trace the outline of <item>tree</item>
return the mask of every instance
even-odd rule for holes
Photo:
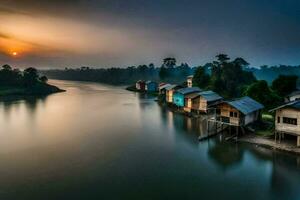
[[[211,68],[211,76],[209,88],[223,95],[224,97],[229,98],[236,97],[240,96],[244,87],[252,83],[256,80],[252,72],[244,71],[243,68],[249,63],[242,58],[237,58],[233,61],[229,62],[227,61],[231,59],[225,54],[221,54],[216,56],[218,59],[218,61],[214,61],[210,64]]]
[[[38,79],[38,73],[36,69],[31,67],[24,70],[24,83],[26,87],[31,86],[37,83]]]
[[[210,77],[206,72],[204,67],[200,66],[196,69],[193,79],[193,84],[196,84],[194,85],[204,89],[205,88],[209,85]]]
[[[229,55],[223,54],[219,54],[216,56],[217,60],[221,63],[219,64],[224,64],[231,59],[227,56]]]
[[[46,76],[41,76],[40,79],[41,82],[46,83],[47,83],[48,79]]]
[[[240,66],[244,69],[249,66],[249,63],[242,58],[240,57],[236,58],[233,62],[235,65],[239,65]]]
[[[248,86],[244,92],[244,95],[248,96],[252,98],[261,103],[268,109],[275,107],[279,104],[281,103],[281,98],[274,92],[269,88],[268,83],[264,80],[260,80]]]
[[[298,76],[292,75],[279,75],[279,77],[272,82],[272,89],[277,92],[278,95],[282,97],[286,96],[287,95],[296,90],[297,86],[297,82]]]
[[[166,68],[167,67],[162,66],[160,69],[159,74],[160,79],[163,80],[167,78],[168,76],[168,72]]]
[[[6,64],[2,66],[2,69],[6,71],[12,71],[12,69],[10,65]]]
[[[165,58],[163,61],[163,66],[167,67],[168,68],[174,68],[176,65],[176,59],[175,58],[167,57],[169,58]]]

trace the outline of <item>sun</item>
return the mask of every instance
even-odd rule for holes
[[[14,56],[17,56],[18,54],[18,52],[12,52],[13,57]]]

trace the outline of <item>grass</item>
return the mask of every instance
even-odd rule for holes
[[[268,137],[273,136],[274,130],[273,132],[274,126],[274,116],[271,114],[267,112],[263,112],[262,115],[262,121],[257,125],[255,133],[259,136]]]
[[[268,113],[263,113],[262,116],[262,120],[265,121],[270,122],[274,122],[274,118],[272,114]]]

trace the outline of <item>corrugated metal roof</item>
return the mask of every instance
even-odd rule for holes
[[[192,93],[185,96],[185,98],[193,99],[199,96],[200,96],[199,92],[194,92],[196,93]]]
[[[298,101],[293,101],[282,105],[275,108],[269,111],[271,112],[276,111],[276,110],[289,107],[290,108],[299,109],[300,111],[300,100],[296,100]]]
[[[157,84],[156,82],[152,81],[146,81],[146,84],[154,83]]]
[[[251,98],[247,96],[240,99],[233,101],[231,101],[227,102],[227,103],[235,108],[241,112],[246,115],[250,113],[264,108],[264,106]]]
[[[198,93],[209,102],[214,101],[220,100],[223,99],[220,95],[212,91],[205,91]]]
[[[164,89],[168,87],[172,85],[169,84],[166,84],[159,86],[160,91],[162,89]]]
[[[171,86],[167,86],[166,89],[167,90],[171,90],[175,88],[176,87],[178,86],[176,85],[169,85]]]
[[[183,94],[183,95],[192,93],[197,92],[201,92],[202,90],[200,88],[196,87],[186,87],[188,88],[184,88],[177,90],[177,92]]]

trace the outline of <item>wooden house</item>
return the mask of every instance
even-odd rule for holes
[[[193,94],[191,93],[196,93],[201,91],[201,89],[197,87],[189,87],[185,88],[179,89],[176,91],[175,92],[173,96],[173,102],[176,106],[181,107],[187,107],[190,105],[187,105],[189,102],[185,100],[186,95]]]
[[[290,94],[286,96],[284,100],[285,100],[285,103],[292,102],[293,101],[300,100],[300,90],[296,91],[295,91]]]
[[[141,91],[145,91],[145,85],[146,85],[145,81],[140,80],[136,82],[136,89]]]
[[[216,111],[217,121],[230,125],[237,126],[245,126],[261,119],[261,112],[264,107],[264,106],[256,101],[249,97],[244,97],[233,101],[224,101],[216,105]]]
[[[270,111],[272,112],[276,112],[275,115],[275,140],[279,135],[280,139],[284,134],[295,136],[297,137],[297,146],[300,147],[300,100],[296,100],[298,101],[289,102]]]
[[[185,96],[187,103],[185,109],[185,111],[189,112],[193,111],[198,113],[203,112],[207,113],[207,112],[209,108],[210,107],[217,104],[221,102],[223,98],[219,95],[216,93],[212,91],[202,91],[204,92],[199,92],[190,94]]]
[[[169,86],[168,86],[165,88],[166,92],[166,102],[169,103],[173,103],[173,94],[174,94],[176,90],[183,88],[182,86],[178,85],[171,85]]]
[[[189,76],[187,78],[187,87],[193,87],[193,75]]]
[[[158,89],[158,84],[156,82],[152,81],[147,81],[145,85],[145,90],[148,92],[156,92]]]

